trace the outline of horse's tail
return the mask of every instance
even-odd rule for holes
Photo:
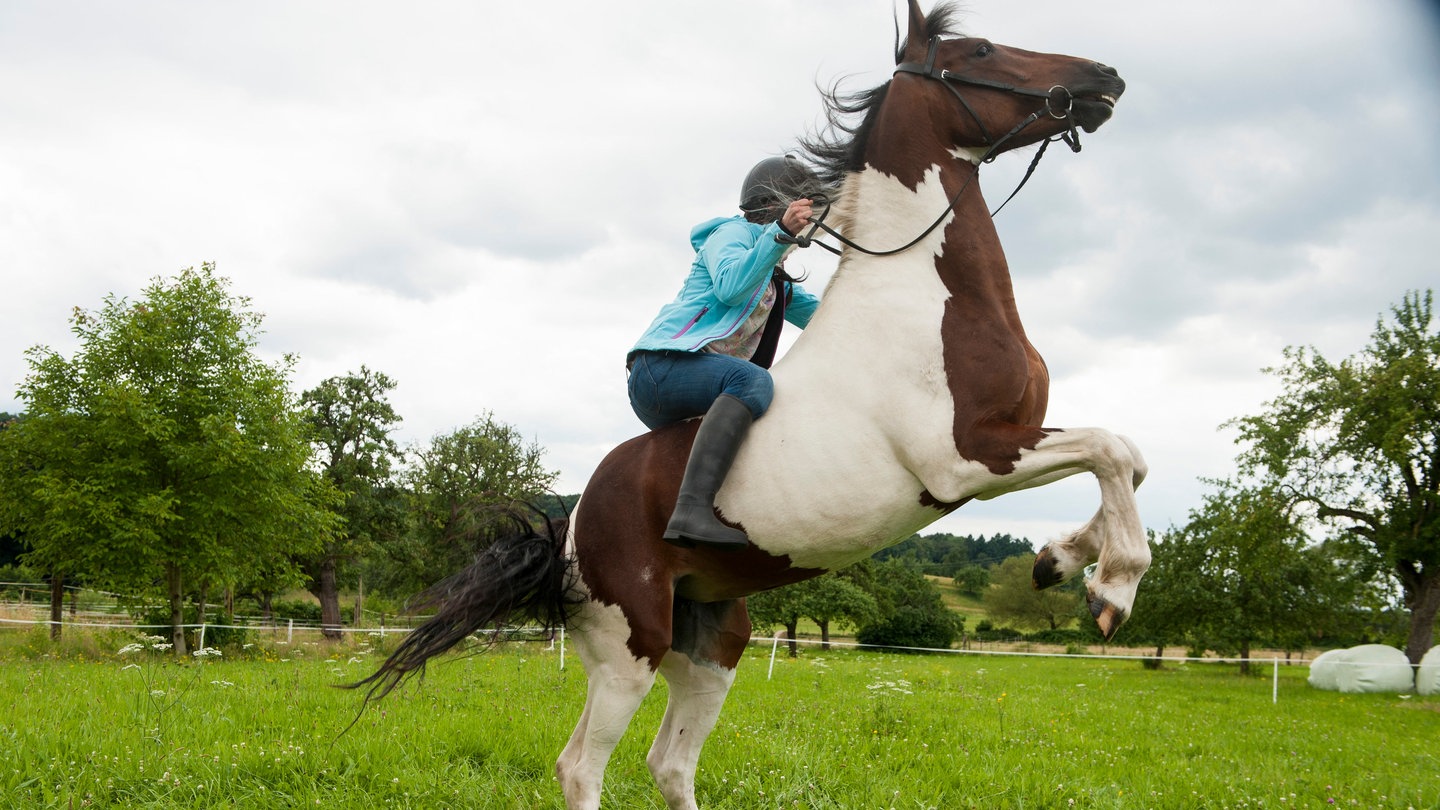
[[[482,642],[487,648],[505,640],[505,627],[518,621],[538,624],[546,635],[562,627],[581,601],[572,590],[572,561],[564,549],[568,518],[555,520],[546,517],[542,536],[518,508],[507,509],[502,516],[514,525],[516,532],[499,538],[479,554],[470,566],[424,591],[411,605],[412,609],[436,609],[436,614],[411,632],[374,674],[346,688],[369,687],[364,701],[382,698],[407,678],[423,671],[428,660],[456,646],[478,630],[487,630]],[[540,509],[529,507],[543,516]]]

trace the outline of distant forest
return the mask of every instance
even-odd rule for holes
[[[1005,534],[996,534],[990,537],[938,533],[924,536],[917,534],[876,554],[875,559],[880,561],[894,559],[912,562],[925,574],[948,577],[954,577],[959,570],[971,566],[988,569],[1011,557],[1033,554],[1035,550],[1029,540]],[[551,494],[534,504],[552,518],[564,517],[580,499],[578,494],[560,496]]]

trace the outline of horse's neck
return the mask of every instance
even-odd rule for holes
[[[770,504],[825,502],[822,515],[786,519],[810,522],[779,534],[818,538],[851,537],[855,542],[808,548],[808,539],[785,551],[810,566],[837,567],[927,525],[938,514],[920,494],[959,492],[955,471],[961,455],[952,437],[960,397],[970,411],[1012,410],[1025,387],[1029,348],[1018,328],[1004,254],[975,180],[970,183],[942,224],[913,247],[888,257],[847,251],[808,326],[774,368],[775,402],[756,424],[749,445],[760,449],[739,458],[740,472],[727,497]],[[851,178],[847,237],[868,248],[884,250],[907,244],[944,212],[960,186],[937,166],[912,185],[875,170]],[[760,515],[748,513],[742,522],[759,526]]]
[[[909,243],[946,210],[957,191],[964,189],[941,224],[911,248],[893,256],[875,256],[847,249],[827,290],[817,318],[819,329],[812,338],[809,328],[801,340],[829,339],[831,330],[854,334],[870,331],[876,336],[894,335],[898,329],[932,329],[939,325],[929,320],[913,320],[919,312],[933,313],[952,299],[1023,336],[1004,252],[979,186],[978,169],[963,161],[951,161],[929,168],[912,188],[890,175],[871,169],[849,178],[844,221],[846,236],[861,246],[882,251]]]

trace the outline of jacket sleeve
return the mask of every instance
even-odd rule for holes
[[[807,325],[820,302],[819,298],[805,290],[800,284],[790,283],[791,297],[785,309],[785,320],[803,329]]]
[[[777,224],[772,223],[758,230],[741,220],[721,224],[707,239],[700,251],[702,260],[710,275],[716,299],[727,306],[738,306],[747,302],[758,287],[770,279],[773,269],[783,257],[788,247],[775,241],[775,235],[780,232]]]

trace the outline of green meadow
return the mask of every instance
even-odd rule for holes
[[[769,645],[755,646],[744,661],[724,714],[701,759],[697,791],[705,808],[1140,808],[1440,808],[1440,703],[1434,697],[1336,694],[1309,689],[1304,666],[1281,667],[1276,704],[1269,665],[1243,678],[1232,664],[1169,664],[1156,672],[1130,660],[899,654],[806,648],[799,659],[779,658],[768,681]],[[107,632],[51,649],[40,631],[0,631],[0,808],[564,808],[552,765],[584,703],[585,677],[577,659],[529,642],[476,656],[443,659],[426,677],[362,712],[359,694],[333,687],[371,673],[385,642],[371,637],[337,646],[269,641],[185,663],[148,649],[119,654],[131,637]],[[662,680],[638,715],[607,773],[605,808],[663,808],[643,761],[666,698]]]

